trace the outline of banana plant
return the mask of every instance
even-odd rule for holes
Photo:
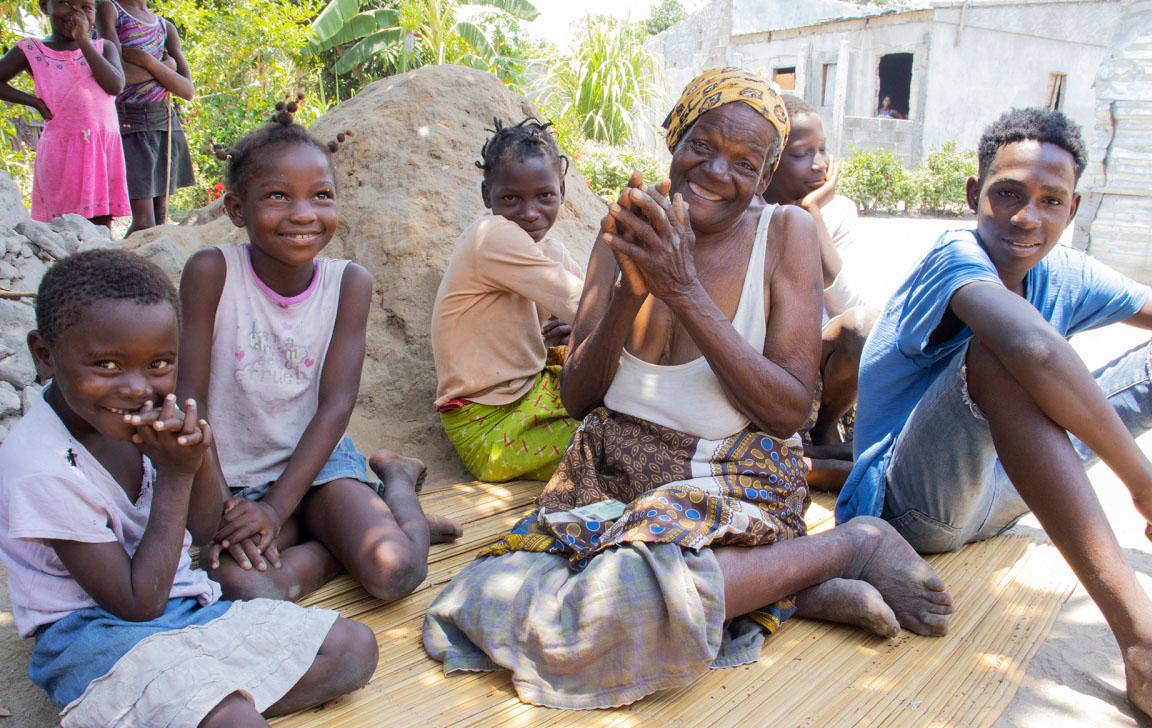
[[[480,27],[466,20],[457,19],[458,8],[465,6],[485,6],[502,11],[519,20],[530,21],[538,17],[538,10],[527,0],[404,0],[399,9],[387,8],[362,9],[362,0],[330,0],[312,24],[313,37],[304,52],[317,54],[333,48],[342,49],[333,68],[336,74],[348,73],[377,57],[383,57],[386,66],[402,72],[421,59],[434,64],[454,63],[494,71],[499,57],[491,42]]]

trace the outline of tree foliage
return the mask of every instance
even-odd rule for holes
[[[329,0],[312,25],[313,35],[305,51],[315,56],[334,49],[338,52],[333,70],[337,75],[352,72],[374,61],[382,65],[385,74],[399,72],[424,65],[453,63],[499,73],[503,66],[499,47],[481,25],[460,16],[460,9],[467,6],[491,8],[517,20],[531,21],[539,13],[529,0],[406,0],[384,7],[370,7],[360,0]]]
[[[643,23],[645,31],[650,35],[655,35],[670,27],[687,16],[686,11],[678,0],[663,0],[652,9],[650,16]]]
[[[320,9],[321,0],[246,0],[240,3],[229,0],[153,0],[154,12],[171,20],[178,29],[197,90],[196,98],[181,109],[200,185],[192,191],[183,191],[174,202],[178,208],[204,205],[213,195],[213,185],[222,178],[222,163],[206,149],[213,138],[227,147],[244,134],[262,124],[270,115],[273,106],[282,96],[300,91],[309,95],[300,117],[305,122],[323,112],[328,104],[319,91],[317,68],[312,59],[300,60],[298,53],[310,36],[310,23]]]

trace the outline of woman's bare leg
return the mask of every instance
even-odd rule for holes
[[[887,523],[877,518],[858,517],[830,531],[759,547],[721,547],[714,550],[725,579],[726,618],[745,614],[796,593],[801,616],[844,622],[887,635],[894,633],[888,612],[875,599],[874,590],[900,626],[923,635],[944,635],[947,629],[952,600],[934,569]],[[831,579],[840,581],[824,587]],[[863,582],[864,586],[843,581]]]

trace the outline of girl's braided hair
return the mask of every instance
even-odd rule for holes
[[[268,124],[242,137],[230,150],[214,142],[210,143],[210,151],[219,159],[228,163],[225,172],[225,183],[228,190],[239,197],[243,197],[246,185],[253,172],[260,167],[260,160],[266,151],[274,147],[302,144],[311,146],[323,153],[327,159],[340,148],[347,138],[355,135],[354,130],[348,129],[338,134],[335,140],[324,143],[317,139],[306,128],[294,122],[294,115],[305,100],[304,94],[297,94],[295,98],[275,104],[275,111]]]
[[[487,130],[494,135],[485,141],[481,151],[481,160],[474,163],[484,172],[484,180],[488,181],[498,165],[511,160],[521,160],[530,156],[541,156],[554,160],[561,179],[566,175],[569,164],[568,158],[562,154],[551,132],[547,131],[552,122],[542,122],[534,117],[528,117],[514,125],[505,126],[499,118],[493,118],[494,128]]]

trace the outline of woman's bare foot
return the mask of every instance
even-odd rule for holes
[[[797,615],[801,617],[851,625],[870,631],[879,636],[889,638],[900,632],[900,624],[895,614],[875,587],[864,581],[852,579],[835,578],[800,592],[797,596]]]
[[[421,491],[427,472],[427,467],[421,460],[403,456],[393,451],[385,449],[380,449],[369,458],[369,466],[386,486],[401,483],[409,483],[415,492]]]
[[[1145,645],[1135,645],[1126,649],[1121,649],[1125,668],[1127,696],[1130,702],[1138,709],[1147,715],[1152,716],[1152,647]]]
[[[426,520],[429,528],[430,544],[446,543],[454,541],[462,536],[463,532],[463,527],[459,522],[442,515],[434,514],[426,514]]]
[[[947,633],[949,616],[952,611],[952,599],[936,571],[886,522],[878,518],[861,516],[853,519],[840,527],[855,535],[859,543],[854,562],[846,576],[866,581],[877,589],[896,616],[902,627],[921,635],[941,636]]]

